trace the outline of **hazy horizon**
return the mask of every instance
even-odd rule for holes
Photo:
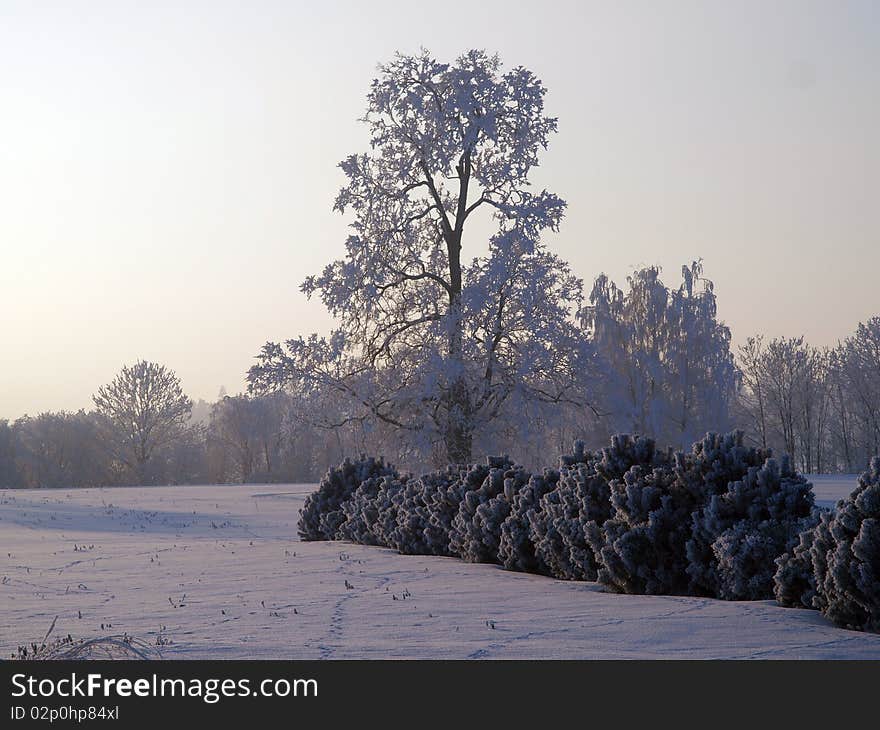
[[[0,418],[91,407],[91,395],[125,364],[146,358],[174,368],[193,399],[215,400],[221,385],[234,394],[263,342],[329,329],[331,322],[319,301],[306,302],[299,282],[342,254],[349,219],[330,211],[342,177],[335,164],[348,154],[366,149],[366,130],[358,122],[377,63],[424,46],[444,60],[475,46],[499,53],[506,67],[525,65],[548,86],[547,110],[561,121],[534,181],[561,195],[570,204],[560,232],[546,240],[587,283],[603,270],[619,283],[638,265],[662,264],[667,284],[677,283],[680,266],[700,256],[718,295],[719,315],[730,326],[736,344],[752,334],[804,336],[814,345],[831,345],[880,310],[876,273],[880,268],[880,139],[880,6],[869,2],[681,3],[544,3],[541,24],[522,2],[447,3],[442,18],[429,18],[421,7],[395,2],[255,3],[198,3],[147,9],[128,2],[87,2],[77,6],[12,0],[0,6],[0,75],[5,99],[0,121],[0,194],[4,202],[0,230]],[[481,241],[465,241],[466,254],[479,252]]]

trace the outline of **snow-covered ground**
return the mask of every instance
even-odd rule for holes
[[[158,635],[172,642],[160,648],[166,658],[783,658],[880,658],[880,636],[836,629],[816,612],[781,608],[773,602],[726,602],[699,598],[623,596],[605,593],[596,584],[564,582],[446,558],[401,556],[388,550],[337,543],[300,543],[295,536],[297,513],[311,485],[164,487],[73,490],[0,490],[0,652],[7,658],[20,643],[40,640],[57,614],[56,635],[85,639],[124,632],[155,645]],[[816,479],[817,498],[831,505],[855,486],[852,476]]]

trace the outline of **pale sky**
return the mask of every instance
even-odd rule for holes
[[[587,282],[604,270],[621,284],[635,265],[661,264],[669,283],[677,283],[680,265],[701,256],[718,293],[720,314],[739,342],[752,333],[804,335],[815,344],[832,344],[880,309],[880,2],[530,2],[473,0],[437,2],[166,2],[0,0],[0,418],[91,406],[91,394],[123,365],[144,357],[173,367],[192,397],[214,400],[221,385],[236,393],[262,343],[330,327],[319,301],[307,302],[297,289],[303,278],[343,252],[347,220],[330,210],[342,178],[335,163],[366,146],[366,130],[356,122],[377,63],[423,46],[447,61],[472,46],[498,52],[506,65],[526,65],[549,87],[546,111],[560,118],[559,131],[534,178],[570,203],[561,231],[547,241]]]

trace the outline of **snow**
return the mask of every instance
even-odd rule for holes
[[[20,643],[40,640],[57,614],[55,634],[84,639],[125,632],[154,645],[159,632],[173,643],[159,648],[167,659],[268,658],[291,659],[336,658],[827,658],[880,659],[880,636],[837,629],[815,611],[782,608],[772,601],[728,602],[700,598],[615,595],[592,583],[564,582],[451,558],[399,555],[390,550],[335,542],[299,542],[296,537],[297,512],[315,485],[299,485],[120,488],[64,490],[0,490],[0,654],[8,657]],[[854,476],[815,478],[817,498],[830,504],[856,487]]]
[[[856,489],[858,474],[840,474],[830,475],[824,474],[822,475],[807,475],[807,479],[813,484],[813,490],[817,505],[822,507],[833,508],[838,500],[848,497]]]

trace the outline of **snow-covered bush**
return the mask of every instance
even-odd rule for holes
[[[392,498],[408,484],[408,477],[404,476],[398,479],[391,475],[375,477],[364,480],[348,501],[342,503],[341,508],[346,520],[338,527],[337,538],[366,545],[387,546],[384,533],[379,526],[380,511],[391,502]]]
[[[587,525],[593,523],[600,527],[610,515],[611,507],[608,479],[620,457],[615,450],[619,447],[630,448],[628,437],[614,440],[608,452],[608,460],[600,472],[598,468],[602,458],[583,450],[582,444],[576,442],[575,455],[562,458],[557,488],[542,496],[538,509],[528,513],[530,535],[535,547],[536,558],[549,574],[557,578],[569,580],[595,580],[597,576],[595,555],[586,538]]]
[[[826,545],[819,534],[815,535],[811,551],[817,588],[814,604],[829,620],[842,627],[857,630],[880,632],[880,456],[872,460],[869,470],[859,477],[859,485],[850,497],[838,503],[828,525],[830,539]]]
[[[390,465],[386,465],[382,459],[362,457],[358,461],[353,461],[347,458],[337,467],[330,468],[320,483],[318,490],[307,497],[301,510],[298,530],[300,538],[304,540],[336,540],[339,527],[346,521],[346,516],[342,509],[342,504],[348,500],[366,479],[387,476],[398,477],[397,471]]]
[[[829,525],[832,513],[817,509],[805,524],[805,529],[799,534],[797,543],[787,552],[775,559],[777,569],[774,578],[774,594],[778,602],[783,606],[800,608],[819,608],[814,602],[817,594],[816,572],[814,568],[813,554],[814,549],[818,560],[820,574],[824,575],[827,571],[826,560],[831,540]]]
[[[731,462],[736,463],[739,455],[735,436],[722,437],[709,434],[694,446],[690,454],[677,453],[673,456],[658,453],[649,439],[619,440],[605,453],[600,470],[621,470],[632,464],[621,479],[610,472],[612,515],[599,530],[598,524],[587,526],[587,538],[599,561],[598,580],[614,591],[639,594],[686,594],[690,592],[689,561],[686,547],[692,531],[692,515],[705,501],[708,489],[716,489]]]
[[[430,514],[425,499],[429,490],[443,482],[424,478],[411,481],[394,497],[393,502],[395,508],[394,525],[389,527],[389,532],[387,537],[388,545],[402,554],[425,555],[433,554],[433,547],[428,541],[425,532],[430,523]]]
[[[600,458],[596,462],[596,471],[609,482],[621,479],[634,465],[648,468],[667,464],[670,458],[669,453],[659,451],[654,440],[643,436],[624,434],[619,434],[612,437],[610,446],[602,449]]]
[[[495,500],[503,499],[509,506],[509,513],[501,526],[501,533],[498,551],[498,562],[509,570],[550,574],[549,568],[537,554],[531,530],[530,519],[536,519],[541,509],[542,498],[547,494],[557,489],[560,474],[558,470],[546,469],[539,475],[532,475],[524,486],[515,491],[515,484],[505,485],[504,497],[496,497]]]
[[[501,525],[509,514],[511,501],[518,490],[527,483],[530,474],[504,457],[489,457],[488,462],[490,469],[488,475],[478,489],[466,491],[462,496],[457,513],[451,523],[449,535],[449,547],[451,552],[469,562],[497,562],[501,533]]]
[[[776,567],[775,560],[795,544],[814,507],[811,485],[805,478],[793,471],[787,458],[778,461],[772,458],[761,463],[767,454],[755,449],[743,449],[740,433],[723,455],[732,457],[719,467],[716,453],[709,454],[714,464],[705,472],[707,501],[693,514],[693,534],[687,543],[688,573],[691,578],[691,592],[731,600],[758,600],[772,597]],[[699,460],[700,454],[694,467],[703,472]]]
[[[556,578],[568,580],[595,580],[595,575],[584,568],[587,562],[587,551],[592,552],[586,543],[581,517],[583,508],[580,491],[575,480],[561,477],[555,489],[546,493],[540,500],[539,509],[527,512],[530,540],[534,546],[536,560],[539,566],[545,567],[548,574]],[[602,484],[607,488],[607,483],[602,480]]]
[[[347,461],[329,472],[301,511],[300,532],[304,539],[346,539],[365,544],[386,546],[408,554],[454,555],[472,562],[497,562],[511,570],[542,573],[569,580],[598,580],[612,590],[625,593],[706,595],[733,600],[761,599],[776,594],[782,604],[819,607],[838,623],[849,626],[875,627],[877,552],[880,541],[880,463],[876,461],[849,502],[839,504],[837,515],[820,519],[808,481],[791,469],[788,459],[774,460],[769,451],[744,446],[742,431],[724,435],[708,434],[685,453],[660,452],[652,439],[619,435],[597,456],[576,443],[574,453],[561,459],[559,469],[532,474],[503,457],[489,457],[486,464],[449,468],[413,479],[374,459]]]
[[[474,466],[463,473],[451,467],[445,472],[434,472],[420,478],[421,500],[424,504],[426,523],[423,529],[424,538],[430,554],[448,556],[452,555],[449,545],[449,534],[453,518],[457,513],[462,494],[472,485],[477,489],[488,474],[488,468],[484,466]]]
[[[572,454],[565,454],[559,457],[559,463],[560,469],[576,466],[580,464],[586,463],[594,458],[594,455],[586,449],[584,441],[579,439],[574,441]]]
[[[601,527],[612,514],[609,481],[621,478],[635,464],[655,464],[662,458],[650,439],[620,435],[612,438],[611,445],[603,450],[599,456],[586,452],[580,442],[576,443],[574,455],[561,458],[561,468],[556,488],[541,497],[538,507],[528,512],[530,538],[535,547],[535,559],[542,570],[557,578],[571,580],[596,580],[598,567],[597,552],[604,544]],[[593,545],[588,539],[587,532],[592,532]]]
[[[613,514],[601,530],[588,528],[588,539],[600,556],[599,580],[614,590],[629,593],[658,593],[706,595],[730,600],[767,598],[773,595],[775,559],[794,545],[814,509],[810,483],[791,470],[787,458],[780,463],[770,457],[770,452],[745,446],[742,431],[724,435],[708,434],[686,454],[680,453],[650,468],[637,464],[621,479],[610,480]]]
[[[612,516],[600,527],[594,522],[587,526],[587,541],[599,557],[598,581],[616,592],[638,594],[685,594],[688,584],[685,544],[690,532],[689,526],[693,503],[677,482],[674,469],[667,463],[634,465],[621,478],[610,481]]]
[[[611,446],[603,450],[601,459],[596,462],[596,473],[608,481],[610,514],[603,522],[592,518],[584,523],[585,538],[595,557],[597,579],[613,591],[638,594],[680,593],[686,562],[684,548],[693,501],[686,491],[676,487],[676,478],[669,452],[659,452],[652,439],[621,435],[613,437]],[[684,458],[680,453],[676,458],[680,463]],[[601,501],[596,501],[601,511]]]
[[[392,475],[367,479],[340,508],[345,518],[336,533],[339,538],[359,543],[393,548],[403,554],[453,555],[449,546],[449,535],[452,522],[465,495],[480,489],[490,473],[490,465],[450,466],[446,470],[431,472],[416,478],[405,476],[398,478]]]

